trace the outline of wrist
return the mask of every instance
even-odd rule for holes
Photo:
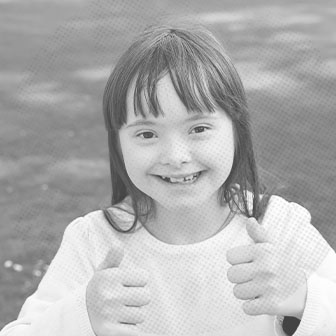
[[[307,296],[307,285],[305,282],[304,286],[301,286],[297,291],[294,296],[294,299],[293,312],[288,315],[296,318],[300,320],[302,319],[303,313],[305,308]]]
[[[282,303],[277,315],[287,316],[290,317],[294,317],[300,320],[301,320],[306,306],[307,294],[307,283],[305,282],[302,286],[298,288],[294,294],[289,297],[286,301]]]

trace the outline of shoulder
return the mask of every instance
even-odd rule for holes
[[[301,218],[310,222],[311,216],[308,210],[299,204],[294,202],[290,202],[279,196],[275,195],[271,196],[266,209],[264,220],[268,217],[276,217],[280,219],[285,217],[287,219],[292,218],[290,217]]]
[[[270,200],[262,223],[269,234],[271,241],[277,242],[278,246],[286,252],[286,256],[302,268],[306,270],[308,276],[317,269],[329,252],[331,248],[327,242],[315,227],[311,223],[311,216],[308,210],[302,206],[294,202],[289,202],[278,196],[272,196]]]
[[[311,216],[308,210],[296,203],[287,201],[279,196],[272,196],[263,219],[262,224],[269,234],[270,239],[277,242],[278,245],[286,250],[289,256],[290,254],[295,255],[301,260],[300,263],[307,269],[314,269],[326,255],[330,249],[328,244],[316,228],[311,223]]]
[[[94,260],[93,263],[97,264],[103,256],[110,252],[111,249],[118,249],[125,244],[126,241],[131,238],[132,234],[121,233],[115,230],[106,219],[102,210],[95,210],[75,219],[66,227],[63,238],[62,244],[67,243],[87,248],[87,251]],[[130,212],[128,200],[126,200],[115,206],[113,206],[108,209],[120,226],[128,226],[133,223],[134,217]]]
[[[89,241],[91,234],[95,232],[97,228],[104,226],[104,222],[103,213],[101,210],[96,210],[79,217],[78,217],[71,221],[65,229],[63,239],[64,240],[72,238],[85,238]]]
[[[65,233],[71,234],[76,231],[81,232],[82,235],[90,236],[101,233],[110,233],[114,234],[118,232],[109,224],[104,215],[103,210],[95,210],[73,220],[66,228]],[[128,196],[123,201],[117,204],[112,206],[107,209],[109,213],[117,223],[119,226],[127,228],[134,220],[134,216],[132,207]]]
[[[290,239],[290,237],[294,238],[308,231],[310,232],[314,231],[314,227],[311,224],[311,216],[308,210],[302,206],[294,202],[290,202],[279,196],[273,196],[270,197],[262,222],[267,231],[270,231],[271,235],[277,239]]]
[[[299,204],[294,202],[289,202],[284,198],[280,196],[276,195],[267,196],[262,194],[260,197],[260,201],[265,197],[269,197],[264,214],[263,213],[262,220],[263,222],[267,221],[271,217],[273,221],[277,219],[279,220],[285,218],[301,218],[306,221],[310,222],[311,216],[308,210]],[[249,211],[252,211],[253,207],[253,193],[247,190],[246,195]]]

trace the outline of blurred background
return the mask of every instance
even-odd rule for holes
[[[33,293],[59,246],[65,227],[76,217],[110,204],[110,184],[107,142],[101,107],[103,90],[108,76],[121,52],[127,47],[135,34],[159,15],[188,16],[209,26],[227,48],[242,77],[248,96],[259,163],[266,181],[277,185],[284,194],[306,207],[312,214],[312,222],[330,244],[336,249],[336,110],[336,1],[262,0],[148,0],[144,1],[126,0],[0,0],[0,223],[0,328],[16,318],[25,298]]]

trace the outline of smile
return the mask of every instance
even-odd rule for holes
[[[160,178],[164,181],[168,183],[177,184],[191,184],[195,182],[201,174],[201,172],[198,172],[184,177],[178,178],[163,176],[157,176]]]

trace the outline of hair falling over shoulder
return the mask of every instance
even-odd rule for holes
[[[189,113],[201,112],[205,110],[211,112],[218,106],[226,112],[233,122],[235,138],[235,152],[233,165],[230,175],[220,189],[217,198],[222,205],[228,204],[232,211],[239,212],[249,217],[259,218],[263,215],[269,199],[261,185],[259,180],[253,147],[249,113],[247,106],[245,91],[240,78],[230,58],[221,44],[208,29],[198,24],[169,23],[151,26],[138,36],[120,58],[110,76],[106,85],[103,98],[103,110],[108,139],[112,188],[112,207],[121,202],[126,196],[130,196],[134,213],[134,221],[132,226],[126,230],[121,229],[111,216],[108,208],[104,210],[105,217],[118,232],[133,232],[139,219],[143,224],[155,210],[153,200],[136,188],[128,176],[124,163],[120,147],[118,134],[119,130],[127,121],[126,99],[130,86],[134,84],[134,113],[144,115],[144,109],[142,95],[145,94],[149,112],[156,117],[163,114],[157,98],[156,91],[158,81],[164,76],[169,74],[177,94]]]

